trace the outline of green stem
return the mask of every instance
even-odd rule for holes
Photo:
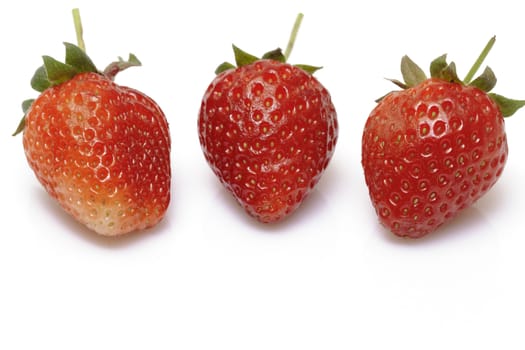
[[[80,13],[78,8],[74,8],[72,11],[75,29],[77,40],[78,47],[84,51],[85,52],[86,51],[85,46],[85,44],[83,38],[83,30],[81,20]]]
[[[296,18],[286,49],[284,54],[285,60],[286,61],[287,61],[292,51],[298,31],[304,16],[302,13],[299,13]]]
[[[463,81],[464,84],[467,85],[471,82],[474,76],[489,53],[493,46],[497,37],[493,36],[486,45],[480,55],[474,63],[473,65],[467,74]]]

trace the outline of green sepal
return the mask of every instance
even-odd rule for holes
[[[504,118],[505,117],[509,117],[513,115],[516,111],[525,106],[525,100],[518,100],[510,99],[500,95],[493,93],[488,93],[489,97],[497,104]]]
[[[260,59],[259,58],[248,53],[240,49],[234,45],[232,45],[234,52],[235,59],[237,67],[241,67],[255,62]]]
[[[446,59],[448,55],[443,54],[431,62],[430,67],[430,71],[431,77],[447,81],[453,83],[462,83],[461,79],[458,77],[456,67],[454,62],[448,63]]]
[[[405,84],[409,87],[413,87],[421,83],[427,79],[426,75],[422,69],[406,55],[401,59],[401,70],[402,74]]]
[[[462,82],[458,76],[457,73],[456,66],[454,62],[452,62],[440,71],[437,77],[438,78],[444,80],[451,83],[458,83],[462,84]]]
[[[285,63],[286,61],[286,59],[281,49],[279,48],[275,49],[266,53],[261,57],[264,59],[269,59],[281,62],[281,63]]]
[[[223,72],[231,69],[235,69],[236,67],[236,66],[228,62],[224,62],[218,66],[215,71],[216,76],[217,75]]]
[[[430,65],[430,71],[431,77],[435,78],[439,76],[444,69],[448,66],[448,64],[446,60],[447,55],[445,54],[444,54],[433,60]]]
[[[12,135],[13,136],[15,136],[21,133],[25,128],[25,119],[26,121],[25,114],[21,119],[18,125],[16,130],[15,131]]]
[[[510,117],[521,108],[525,106],[525,100],[520,100],[510,99],[498,94],[492,93],[488,93],[495,87],[497,80],[495,75],[490,67],[486,67],[483,73],[472,81],[472,79],[495,43],[495,37],[492,37],[486,45],[463,81],[458,77],[455,64],[455,62],[447,63],[446,54],[440,56],[431,62],[430,69],[431,77],[453,83],[457,83],[466,86],[471,86],[476,87],[485,92],[496,104],[504,117]],[[405,82],[393,79],[387,79],[402,89],[407,89],[412,87],[423,81],[424,74],[421,70],[407,55],[402,58],[401,69]],[[387,94],[376,100],[377,103],[384,99],[389,94]]]
[[[482,74],[472,81],[469,85],[472,86],[476,87],[480,89],[485,92],[488,92],[492,90],[496,84],[497,83],[497,79],[494,73],[491,68],[487,66]]]
[[[84,51],[79,47],[75,45],[70,43],[64,42],[66,48],[65,63],[75,68],[79,73],[84,72],[97,72],[97,68],[92,61]]]
[[[42,92],[51,86],[51,84],[47,76],[47,74],[46,70],[44,66],[40,66],[35,72],[31,80],[31,87],[35,90],[39,92]]]
[[[390,91],[390,92],[384,95],[379,98],[377,98],[374,102],[378,103],[382,101],[384,99],[390,94],[396,91]]]
[[[397,86],[404,90],[409,88],[409,86],[399,80],[395,79],[391,79],[387,78],[385,79],[391,82]]]
[[[84,72],[98,72],[96,67],[84,51],[76,45],[64,42],[66,50],[65,57],[65,64],[49,56],[43,56],[44,65],[38,68],[35,72],[31,80],[31,85],[33,89],[39,92],[42,92],[48,88],[59,84],[71,79],[77,74]]]
[[[120,72],[128,68],[132,67],[141,66],[142,64],[138,58],[134,54],[130,53],[127,61],[121,58],[123,57],[118,57],[118,61],[113,62],[109,64],[103,72],[104,75],[111,80],[114,80],[115,76]]]
[[[303,70],[312,75],[317,71],[323,68],[319,66],[314,66],[302,64],[296,64],[298,65],[294,65],[294,66]]]
[[[219,65],[215,70],[216,75],[228,70],[233,69],[251,64],[262,59],[268,59],[277,61],[285,64],[287,60],[285,55],[280,48],[275,49],[266,53],[260,58],[251,54],[250,54],[234,45],[232,45],[232,49],[233,48],[236,65],[229,62],[224,62]],[[312,75],[323,67],[319,66],[316,66],[301,64],[294,65],[294,66]]]
[[[43,56],[44,65],[47,77],[49,81],[51,86],[58,85],[67,81],[73,78],[79,72],[76,68],[68,64],[60,62],[53,58],[49,56]]]
[[[33,99],[28,99],[22,102],[22,109],[24,113],[24,114],[19,123],[16,130],[15,131],[11,136],[15,136],[22,132],[25,128],[25,126],[26,116],[27,112],[35,100]]]
[[[35,100],[36,99],[27,99],[22,102],[22,109],[24,114],[26,114],[29,109],[32,105]]]

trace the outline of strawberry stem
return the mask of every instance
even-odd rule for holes
[[[77,41],[78,47],[83,50],[82,51],[86,52],[85,45],[83,38],[83,31],[81,19],[80,14],[80,12],[78,8],[74,8],[72,11]]]
[[[467,85],[471,82],[474,76],[489,53],[493,46],[495,42],[496,37],[494,35],[488,42],[479,56],[467,74],[463,81],[464,84]]]
[[[296,18],[287,46],[284,53],[285,61],[287,61],[292,51],[301,23],[304,16],[302,13],[299,13]]]

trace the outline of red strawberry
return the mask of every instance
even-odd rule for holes
[[[492,70],[487,67],[484,73],[474,80],[470,81],[496,39],[493,37],[463,82],[457,76],[454,63],[447,64],[445,55],[433,61],[430,68],[431,78],[427,78],[421,69],[405,56],[402,61],[402,70],[405,82],[393,81],[405,90],[393,92],[382,98],[367,120],[362,137],[362,164],[371,199],[381,223],[397,235],[418,238],[435,230],[462,210],[472,205],[494,185],[504,169],[508,152],[504,117],[512,115],[517,109],[525,105],[525,101],[511,100],[489,92],[494,87],[496,80]]]
[[[167,121],[161,109],[151,98],[136,90],[115,84],[112,79],[121,69],[141,64],[132,54],[127,62],[121,60],[110,65],[103,73],[99,72],[81,48],[67,42],[65,64],[44,55],[44,65],[38,69],[32,81],[32,86],[41,93],[36,100],[29,100],[24,103],[25,115],[16,133],[23,131],[23,144],[27,159],[37,178],[51,196],[56,199],[63,209],[80,222],[101,235],[114,236],[154,226],[163,218],[170,200],[170,139]]]
[[[315,68],[310,66],[294,66],[286,63],[302,15],[299,15],[286,54],[277,49],[265,55],[260,59],[244,52],[234,46],[237,67],[226,63],[218,67],[216,78],[211,83],[203,97],[198,120],[199,139],[206,159],[218,178],[250,215],[262,222],[275,222],[285,217],[297,209],[319,180],[334,152],[338,131],[336,112],[329,93],[312,74]]]

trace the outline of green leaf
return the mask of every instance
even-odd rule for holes
[[[121,57],[118,57],[118,61],[113,62],[104,70],[103,74],[111,80],[114,80],[115,76],[120,72],[128,68],[142,65],[141,63],[135,55],[130,53],[127,61],[122,59]]]
[[[65,63],[60,62],[49,56],[43,56],[44,64],[48,79],[52,86],[54,86],[65,82],[71,79],[78,73],[77,69],[70,65]]]
[[[264,59],[269,59],[285,63],[286,59],[281,49],[279,48],[275,49],[266,53],[261,57]]]
[[[65,42],[64,44],[66,49],[65,63],[75,68],[79,72],[97,72],[97,69],[93,62],[81,48],[73,44]]]
[[[489,93],[489,95],[492,99],[498,106],[504,117],[508,117],[513,115],[516,111],[525,106],[525,100],[518,100],[510,99],[494,93]]]
[[[15,131],[12,135],[13,136],[15,136],[22,132],[25,128],[26,114],[29,109],[34,101],[34,99],[28,99],[22,102],[22,107],[24,114],[24,115],[21,119]]]
[[[128,61],[127,61],[130,66],[141,66],[142,64],[138,58],[134,54],[130,53],[128,57]]]
[[[380,102],[390,94],[396,91],[390,91],[390,92],[384,95],[379,98],[376,99],[375,102],[378,103]]]
[[[401,70],[404,81],[408,87],[413,87],[421,83],[427,79],[427,78],[423,70],[416,64],[406,55],[402,58],[401,65]]]
[[[497,80],[497,79],[494,73],[490,67],[486,67],[483,73],[469,84],[469,85],[474,86],[482,90],[483,91],[488,92],[492,90],[496,84]]]
[[[25,121],[26,119],[25,114],[21,119],[18,125],[16,130],[15,131],[12,135],[13,136],[15,136],[21,133],[25,128]]]
[[[409,86],[408,86],[404,83],[396,79],[388,79],[388,78],[386,79],[393,83],[397,86],[404,90],[409,88]]]
[[[232,64],[228,62],[224,62],[218,66],[215,71],[216,76],[217,75],[227,70],[234,69],[236,68],[235,65]]]
[[[314,66],[302,64],[296,64],[298,65],[294,65],[294,66],[303,70],[312,75],[317,71],[323,68],[319,66]]]
[[[444,80],[451,83],[461,83],[462,85],[462,81],[459,78],[456,71],[456,66],[454,62],[449,63],[446,67],[442,69],[436,77],[437,78]]]
[[[31,87],[35,90],[39,92],[42,92],[52,85],[48,78],[47,73],[47,72],[44,66],[40,66],[35,72],[31,80]]]
[[[431,78],[432,77],[439,77],[441,73],[448,65],[448,64],[446,60],[446,54],[440,56],[431,62],[430,69]]]
[[[232,45],[233,47],[237,67],[241,67],[252,63],[258,60],[259,60],[259,58],[248,53],[240,49],[234,45]]]
[[[31,85],[36,91],[41,92],[52,86],[58,85],[71,79],[77,74],[83,72],[97,72],[97,70],[90,58],[86,55],[84,51],[77,46],[69,43],[64,43],[66,50],[65,64],[49,56],[43,56],[44,65],[38,68],[32,78]]]
[[[24,113],[25,115],[29,109],[35,100],[36,99],[27,99],[22,102],[22,109]]]

